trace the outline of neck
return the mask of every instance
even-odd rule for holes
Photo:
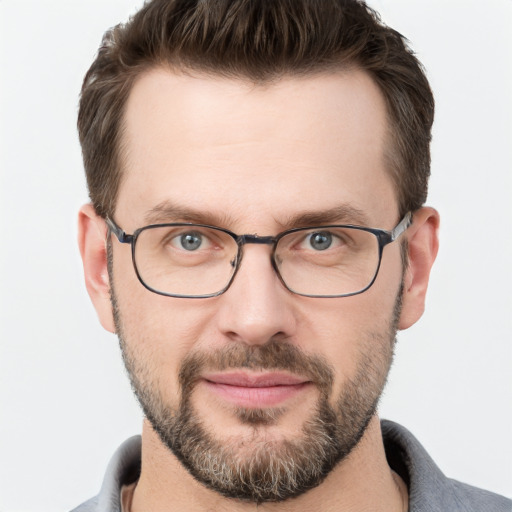
[[[205,487],[194,479],[162,442],[146,420],[144,424],[142,439],[142,458],[141,475],[133,497],[131,512],[141,512],[149,510],[161,512],[177,510],[184,512],[232,512],[236,511],[301,512],[316,510],[327,512],[361,512],[371,510],[375,512],[405,512],[407,508],[407,489],[402,480],[389,467],[385,455],[379,420],[374,416],[361,440],[347,458],[340,462],[319,486],[296,498],[279,503],[266,503],[258,505],[226,498]]]

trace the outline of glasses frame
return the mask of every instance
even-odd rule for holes
[[[409,211],[396,226],[390,231],[356,225],[326,225],[295,228],[281,232],[274,236],[262,236],[250,234],[238,235],[226,229],[211,225],[182,222],[175,223],[152,224],[136,229],[132,234],[128,234],[123,230],[110,218],[105,219],[109,234],[113,233],[120,243],[131,245],[132,262],[139,282],[147,289],[152,292],[160,295],[178,298],[210,298],[220,296],[229,289],[240,267],[243,256],[243,246],[247,244],[272,245],[271,260],[272,266],[283,286],[289,291],[297,295],[314,298],[341,298],[361,294],[368,290],[374,283],[380,269],[384,247],[398,239],[412,224],[413,214]],[[230,236],[236,243],[238,248],[234,271],[226,286],[219,291],[211,294],[189,295],[167,293],[153,288],[145,283],[138,270],[135,257],[135,248],[138,236],[145,230],[161,227],[172,227],[175,226],[193,226],[218,230]],[[341,228],[356,229],[371,233],[378,239],[378,263],[373,277],[368,285],[359,291],[342,294],[330,295],[321,295],[300,293],[291,288],[284,280],[279,271],[275,258],[277,244],[284,236],[301,231],[315,229],[321,230],[332,228]]]

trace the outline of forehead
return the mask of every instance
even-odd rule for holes
[[[200,75],[177,74],[163,69],[155,69],[141,76],[132,89],[125,110],[123,142],[123,179],[120,187],[116,217],[138,228],[148,211],[166,202],[197,211],[201,210],[225,216],[227,222],[271,227],[272,222],[278,223],[287,217],[345,205],[367,213],[368,218],[377,220],[396,213],[395,191],[385,168],[384,159],[387,127],[386,110],[381,93],[368,75],[358,70],[304,77],[283,78],[270,84],[257,85],[239,80]]]

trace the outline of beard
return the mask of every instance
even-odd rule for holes
[[[124,361],[133,390],[147,418],[163,444],[171,451],[194,478],[205,486],[226,497],[255,503],[283,501],[298,496],[319,485],[338,463],[347,457],[361,439],[374,415],[392,363],[402,292],[398,293],[393,314],[384,333],[365,333],[360,341],[359,359],[354,377],[345,381],[337,397],[333,397],[334,368],[322,357],[305,353],[287,341],[272,339],[263,345],[234,344],[215,351],[190,353],[181,363],[178,377],[180,388],[179,404],[174,406],[164,399],[157,380],[150,370],[151,365],[141,360],[136,351],[136,342],[129,342],[124,332],[122,318],[113,287],[111,297],[116,328]],[[222,371],[242,368],[257,371],[285,371],[305,377],[317,387],[319,395],[315,406],[303,423],[300,436],[293,439],[267,439],[264,432],[268,426],[277,425],[285,410],[280,408],[235,408],[234,413],[239,423],[252,427],[252,436],[242,438],[219,438],[214,435],[192,403],[192,395],[204,371]]]

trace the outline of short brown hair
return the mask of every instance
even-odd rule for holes
[[[425,202],[430,171],[430,144],[434,110],[434,100],[423,68],[410,49],[404,37],[381,22],[378,14],[359,0],[150,0],[125,24],[121,24],[106,32],[97,56],[85,77],[81,93],[78,127],[90,197],[98,214],[104,217],[113,215],[121,176],[122,129],[125,105],[135,79],[145,70],[164,65],[172,69],[193,70],[234,78],[248,79],[258,83],[270,82],[284,76],[307,75],[355,66],[369,73],[382,92],[388,108],[390,142],[386,157],[390,174],[396,186],[400,212],[414,211]]]

